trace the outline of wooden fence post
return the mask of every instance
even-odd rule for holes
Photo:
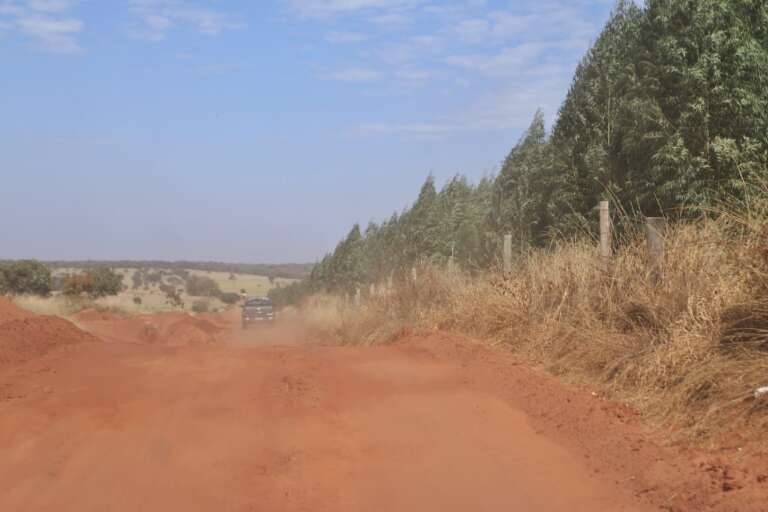
[[[611,221],[608,201],[602,201],[599,203],[600,223],[600,258],[601,268],[604,272],[608,272],[610,267],[610,261],[612,254],[611,225]]]
[[[508,234],[504,236],[503,253],[503,268],[505,273],[511,273],[512,269],[512,234]]]
[[[663,267],[665,247],[664,236],[666,221],[664,217],[646,217],[647,246],[649,262],[649,273],[652,284],[657,285],[662,281],[663,275]]]
[[[449,256],[448,263],[448,271],[449,277],[453,278],[455,273],[455,243],[456,242],[452,243],[451,251],[451,255]]]
[[[354,308],[359,309],[361,305],[361,291],[360,287],[356,287],[355,293],[354,296]]]

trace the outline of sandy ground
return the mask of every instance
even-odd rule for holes
[[[391,346],[368,348],[324,346],[307,342],[303,330],[291,324],[242,332],[234,315],[191,320],[182,316],[145,317],[129,319],[86,313],[75,322],[101,340],[62,345],[26,362],[0,365],[0,511],[633,511],[768,510],[768,482],[759,469],[733,460],[662,445],[656,435],[643,430],[632,411],[583,391],[571,389],[497,351],[443,333],[406,333]]]

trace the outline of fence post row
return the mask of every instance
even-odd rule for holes
[[[610,267],[610,260],[612,255],[611,234],[611,221],[608,201],[602,201],[599,203],[600,223],[600,256],[601,268],[604,272],[608,272]]]
[[[662,217],[646,217],[646,223],[647,245],[649,260],[649,273],[652,284],[657,285],[660,283],[663,277],[663,264],[665,248],[664,235],[666,224],[666,219]]]

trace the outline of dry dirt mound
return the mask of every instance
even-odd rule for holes
[[[21,318],[0,323],[0,365],[11,363],[21,363],[42,355],[54,348],[86,342],[94,342],[99,341],[96,337],[79,329],[71,323],[59,317],[49,316],[36,316],[32,315],[25,318]]]
[[[33,317],[33,314],[19,307],[7,298],[0,296],[0,324],[10,321]]]
[[[119,320],[123,318],[122,316],[117,314],[105,311],[100,311],[96,309],[92,308],[82,310],[74,315],[77,320],[86,322],[91,321],[112,321]]]
[[[172,314],[159,315],[154,321],[150,320],[151,324],[156,326],[157,330],[157,336],[155,341],[166,344],[175,345],[201,344],[216,343],[216,334],[220,332],[222,328],[208,320],[198,318],[185,314],[172,313]]]
[[[209,320],[194,317],[184,313],[165,313],[153,315],[144,315],[129,317],[99,313],[86,312],[77,315],[78,320],[87,326],[88,330],[107,340],[115,342],[146,343],[173,345],[177,346],[184,345],[211,344],[217,342],[217,334],[222,330],[220,326]]]

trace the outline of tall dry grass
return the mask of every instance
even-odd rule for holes
[[[768,426],[768,399],[754,399],[755,388],[768,385],[768,216],[760,208],[723,211],[716,219],[708,218],[676,224],[667,230],[663,281],[655,286],[650,278],[643,230],[630,230],[623,237],[607,274],[599,268],[595,242],[588,239],[562,241],[550,250],[534,251],[520,258],[509,275],[494,273],[479,277],[449,275],[441,269],[427,267],[420,269],[418,282],[401,282],[388,294],[368,296],[360,308],[349,307],[348,301],[324,297],[323,329],[345,343],[384,342],[405,325],[431,327],[463,333],[503,346],[563,377],[601,388],[606,394],[631,403],[650,420],[675,427],[682,434],[721,445],[721,434],[764,433]],[[310,315],[323,309],[310,302],[305,311]]]

